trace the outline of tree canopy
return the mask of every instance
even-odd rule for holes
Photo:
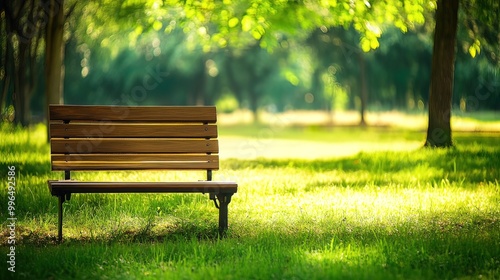
[[[308,1],[226,0],[220,1],[140,0],[116,1],[102,0],[85,3],[72,0],[35,0],[1,3],[1,9],[2,55],[2,110],[4,116],[22,111],[24,107],[12,102],[13,92],[25,92],[23,102],[32,103],[35,111],[43,111],[42,100],[51,94],[64,91],[65,102],[143,104],[150,103],[179,104],[212,104],[224,99],[234,106],[246,107],[255,112],[262,107],[284,110],[288,108],[331,109],[422,109],[428,105],[434,22],[435,1],[397,1],[385,0],[363,1]],[[461,2],[457,48],[457,77],[451,102],[462,110],[498,108],[499,101],[495,71],[499,60],[498,12],[499,4],[492,0]],[[28,24],[35,10],[43,16],[45,4],[61,8],[65,17],[62,31],[65,71],[54,76],[63,79],[64,89],[41,89],[44,84],[58,84],[36,74],[63,66],[48,58],[47,48],[55,44],[45,44],[49,38],[45,24],[36,24],[39,41],[31,41],[29,60],[23,57],[10,26]],[[26,92],[9,82],[16,76],[12,66],[23,61],[32,61],[21,72],[34,81]],[[148,87],[148,98],[139,100],[137,87]],[[24,15],[14,19],[8,15],[12,11],[24,11]],[[479,89],[474,79],[478,76],[484,77],[483,86]],[[475,95],[489,96],[487,102],[474,100]]]

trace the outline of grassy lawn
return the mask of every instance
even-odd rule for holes
[[[481,133],[463,132],[454,134],[456,148],[445,150],[421,150],[425,134],[421,129],[338,127],[271,125],[226,125],[220,128],[222,169],[215,173],[214,180],[236,180],[240,185],[230,205],[228,238],[217,239],[217,211],[208,197],[200,194],[126,194],[75,194],[65,206],[65,242],[56,245],[57,199],[49,195],[46,180],[63,178],[61,172],[50,172],[49,147],[44,141],[44,127],[40,126],[25,130],[2,126],[0,147],[1,157],[0,201],[2,225],[1,237],[3,261],[0,278],[41,279],[476,279],[500,279],[500,138],[498,133]],[[166,173],[115,172],[111,173],[76,173],[75,178],[93,180],[195,180],[203,178],[203,173],[194,172]],[[16,273],[8,272],[7,255],[9,248],[7,174],[9,165],[16,167]],[[483,121],[474,120],[479,126]]]

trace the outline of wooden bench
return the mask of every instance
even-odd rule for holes
[[[58,240],[62,241],[63,202],[68,201],[73,193],[199,193],[208,194],[219,210],[219,234],[224,235],[228,227],[228,205],[233,194],[237,192],[237,186],[235,182],[212,181],[212,170],[219,170],[217,119],[216,108],[212,106],[134,106],[93,106],[49,105],[51,160],[52,171],[64,171],[64,180],[50,180],[48,184],[51,194],[58,197]],[[206,170],[206,178],[200,181],[182,182],[107,182],[77,181],[71,179],[71,171],[111,171],[113,170]]]

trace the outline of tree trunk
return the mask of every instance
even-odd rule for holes
[[[368,88],[366,74],[366,70],[364,54],[363,53],[359,53],[358,58],[359,56],[360,76],[361,83],[360,100],[360,126],[364,126],[366,125],[365,116],[368,94]]]
[[[0,111],[2,111],[7,108],[6,103],[7,105],[7,96],[10,86],[10,80],[11,82],[10,76],[5,76],[4,80],[4,84],[2,86],[2,92],[0,102]]]
[[[425,146],[432,147],[448,147],[453,145],[452,140],[452,133],[450,124],[454,73],[455,51],[458,10],[458,0],[437,0],[436,20],[432,61],[431,79],[429,101],[429,114],[427,136]]]
[[[31,40],[23,40],[19,34],[18,37],[18,57],[14,68],[15,78],[14,91],[15,123],[24,126],[28,126],[31,121],[31,117],[30,102],[32,93],[34,88],[31,83],[31,80],[29,75],[30,67],[36,67],[28,65],[28,58],[31,45]]]
[[[62,104],[63,102],[62,86],[63,78],[63,63],[64,47],[63,34],[65,17],[63,12],[64,0],[51,0],[50,13],[48,16],[48,22],[46,30],[45,68],[45,82],[46,108],[48,115],[48,105],[53,104]]]
[[[255,123],[259,123],[260,121],[258,113],[259,94],[257,92],[256,88],[257,86],[256,85],[252,85],[252,89],[250,91],[249,89],[249,94],[248,99],[249,97],[249,102],[250,108],[253,114],[253,122]]]
[[[193,77],[194,77],[197,82],[195,84],[193,88],[189,93],[188,91],[188,96],[187,101],[188,105],[205,105],[204,102],[204,97],[206,93],[207,89],[207,75],[206,71],[205,64],[202,59],[201,64],[199,68],[200,70],[195,73]]]
[[[47,128],[47,141],[49,141],[49,126],[48,122],[49,118],[49,111],[48,109],[50,104],[63,104],[63,80],[64,73],[63,68],[64,48],[65,46],[63,36],[65,18],[64,11],[64,0],[48,0],[50,9],[48,16],[48,20],[46,28],[45,39],[46,44],[45,51],[45,88],[46,104],[45,108],[46,112]]]
[[[9,41],[11,40],[11,36],[8,35],[5,39],[5,51],[3,59],[2,57],[2,62],[4,66],[5,76],[4,75],[4,80],[2,86],[2,92],[0,104],[0,111],[2,111],[7,108],[7,98],[9,91],[11,87],[12,76],[10,74],[12,71],[12,62],[13,64],[12,58],[14,57],[12,53],[12,46],[10,42]]]
[[[318,104],[319,107],[327,112],[327,114],[331,114],[330,113],[329,107],[323,98],[325,87],[321,78],[322,72],[323,74],[323,69],[320,68],[320,66],[316,66],[312,74],[311,79],[311,86],[310,91],[314,98],[313,100],[313,104]]]
[[[239,109],[241,109],[241,107],[244,101],[244,94],[245,89],[241,86],[237,79],[236,75],[236,71],[233,66],[234,61],[236,60],[234,55],[232,54],[232,50],[228,50],[230,55],[225,60],[226,75],[229,88],[233,93],[238,102]]]

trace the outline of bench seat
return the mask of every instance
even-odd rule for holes
[[[205,194],[209,193],[218,194],[232,194],[237,192],[237,184],[234,182],[202,181],[192,182],[93,182],[69,180],[51,180],[48,182],[50,191],[53,196],[58,196],[73,193],[200,193]]]

